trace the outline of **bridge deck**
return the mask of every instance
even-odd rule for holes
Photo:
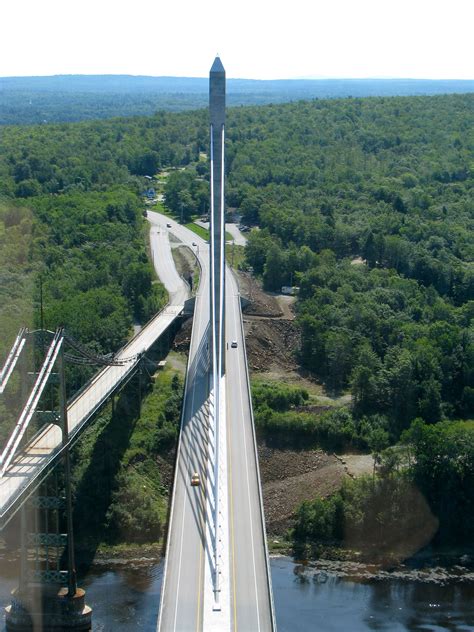
[[[203,240],[184,228],[173,224],[173,232],[183,241],[195,242],[201,265],[201,283],[196,301],[188,364],[180,440],[175,471],[174,488],[157,632],[175,632],[187,630],[254,630],[258,632],[271,632],[275,628],[269,571],[268,567],[255,440],[238,287],[232,274],[228,270],[226,284],[226,340],[237,340],[237,348],[226,347],[226,417],[227,451],[225,483],[227,502],[221,506],[227,552],[221,561],[220,602],[223,610],[214,612],[211,575],[209,570],[212,566],[212,534],[208,528],[213,519],[207,501],[213,499],[213,482],[208,467],[209,452],[212,441],[212,426],[210,422],[209,381],[209,249]],[[193,471],[201,474],[201,487],[191,487],[190,481]]]
[[[43,478],[49,467],[61,451],[62,435],[59,426],[48,424],[30,440],[22,451],[18,453],[5,473],[0,479],[0,527],[1,529],[21,503],[24,496],[34,491]],[[117,359],[130,358],[148,350],[168,328],[183,310],[188,291],[175,269],[172,257],[167,233],[151,227],[151,241],[154,263],[170,295],[170,302],[166,308],[155,316],[117,355]],[[137,364],[137,360],[133,359],[120,366],[110,366],[100,370],[81,392],[68,404],[68,423],[69,435],[72,439],[78,435],[95,412],[120,385],[127,381]]]

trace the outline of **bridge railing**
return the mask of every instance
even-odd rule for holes
[[[2,394],[15,367],[26,341],[26,335],[28,331],[25,327],[22,327],[7,358],[3,367],[0,372],[0,394]]]
[[[140,360],[141,354],[135,354],[135,360],[133,356],[128,359],[123,357],[131,346],[141,337],[145,336],[149,327],[172,307],[176,310],[176,318],[179,314],[178,311],[184,308],[180,305],[174,306],[168,303],[148,321],[141,331],[139,332],[122,347],[115,355],[116,359],[129,363],[129,370],[125,372],[117,382],[117,385],[110,389],[104,396],[104,400],[111,396],[111,394],[130,379]],[[111,367],[106,366],[92,376],[68,401],[68,410],[80,398],[84,395],[84,393],[104,377]],[[74,427],[71,431],[71,439],[81,429]],[[94,410],[88,415],[89,419],[103,403],[103,402],[94,407]]]
[[[52,341],[27,401],[14,427],[11,435],[3,451],[0,455],[0,476],[3,477],[15,455],[22,439],[35,412],[36,408],[50,376],[62,345],[64,339],[62,330],[58,329]]]
[[[68,407],[72,404],[89,388],[97,382],[110,367],[106,366],[98,371],[77,390],[68,400]],[[122,347],[119,350],[115,355],[118,360],[136,340],[145,332],[148,327],[166,311],[170,304],[168,302],[164,307],[151,318],[146,324],[141,331],[134,336]]]

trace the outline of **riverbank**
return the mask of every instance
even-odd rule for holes
[[[92,562],[92,566],[123,566],[127,565],[138,566],[144,566],[158,564],[164,557],[164,545],[162,540],[161,542],[142,544],[133,544],[123,543],[115,545],[101,544],[95,552]],[[83,558],[87,559],[90,553],[89,551],[79,549],[76,554],[77,565],[80,567]]]
[[[319,559],[299,560],[294,558],[292,554],[291,541],[274,539],[268,541],[271,560],[290,559],[295,563],[295,575],[299,581],[324,582],[326,576],[350,579],[352,581],[388,581],[393,580],[443,585],[450,583],[474,583],[474,548],[468,552],[449,549],[439,550],[425,549],[406,561],[392,566],[382,563],[377,564],[363,558],[359,551],[327,546],[321,547]],[[93,567],[119,567],[137,568],[155,565],[164,560],[165,550],[165,543],[162,541],[148,544],[136,544],[100,545],[96,551],[92,563]],[[81,550],[77,554],[77,565],[81,567]]]
[[[312,581],[318,583],[325,583],[329,576],[360,582],[389,582],[394,581],[413,582],[443,586],[448,584],[461,583],[474,584],[474,566],[469,561],[464,564],[460,563],[447,566],[440,565],[435,559],[426,560],[426,566],[415,568],[410,566],[411,561],[389,570],[379,565],[372,565],[360,562],[344,560],[333,560],[321,559],[316,561],[301,563],[296,562],[294,573],[300,582]]]
[[[454,556],[447,553],[435,555],[430,557],[421,555],[389,569],[382,566],[352,559],[344,559],[292,560],[291,555],[271,553],[270,560],[290,560],[295,564],[294,571],[296,581],[305,582],[324,583],[329,577],[345,579],[358,582],[386,582],[393,581],[414,582],[441,586],[454,583],[467,583],[474,584],[474,557],[467,555]],[[157,565],[162,559],[162,544],[140,546],[122,545],[115,547],[105,547],[97,552],[93,562],[93,567],[118,568],[138,568]],[[339,550],[339,556],[356,556],[357,552]],[[332,554],[337,555],[336,548]]]
[[[420,551],[412,557],[401,562],[394,562],[388,559],[377,563],[363,555],[360,551],[325,545],[321,545],[317,551],[317,558],[300,560],[294,554],[291,541],[283,538],[269,538],[268,545],[271,558],[292,558],[296,565],[298,578],[304,581],[324,581],[325,572],[335,577],[348,578],[357,581],[377,581],[398,580],[440,584],[456,582],[474,582],[474,549],[465,550],[441,549],[437,550],[429,547]]]
[[[293,561],[295,578],[301,582],[309,582],[324,583],[330,577],[340,578],[360,582],[377,582],[398,581],[442,585],[454,583],[474,583],[474,556],[465,554],[455,555],[451,552],[435,554],[430,556],[422,554],[392,568],[388,569],[380,564],[372,564],[362,561],[357,561],[357,552],[333,549],[332,554],[339,555],[341,559],[292,560],[291,555],[270,553],[271,560],[285,559]],[[92,565],[96,567],[118,568],[122,567],[137,568],[155,565],[162,560],[162,544],[149,545],[121,545],[114,547],[105,547],[98,550]]]
[[[360,560],[360,552],[327,547],[324,551],[325,556],[315,560],[292,560],[295,564],[294,574],[297,580],[302,582],[311,581],[319,583],[325,582],[329,576],[361,582],[398,581],[443,585],[450,583],[474,583],[474,551],[469,554],[451,551],[427,553],[423,552],[401,564],[388,568],[382,564],[375,564]],[[98,549],[92,563],[93,567],[119,568],[123,567],[134,568],[153,566],[161,562],[164,557],[163,542],[144,545],[134,545],[124,544],[113,546],[104,545]],[[292,559],[290,548],[277,552],[271,549],[270,556],[272,560],[285,559]],[[78,557],[78,566],[80,566],[80,551]]]
[[[360,552],[336,547],[321,546],[319,559],[298,560],[293,558],[292,553],[291,542],[283,539],[269,539],[270,559],[275,560],[282,559],[294,561],[295,567],[294,571],[297,581],[323,583],[330,577],[345,579],[358,582],[376,582],[399,581],[443,585],[455,583],[474,583],[474,549],[468,551],[440,550],[424,550],[404,562],[391,566],[382,563],[376,564],[362,558]],[[100,544],[95,551],[80,547],[76,552],[76,563],[80,575],[88,574],[90,567],[113,569],[118,568],[139,569],[159,565],[164,558],[165,548],[164,541],[142,544],[121,543],[116,545]],[[0,562],[13,568],[20,560],[19,550],[7,550],[5,546],[0,546]],[[83,564],[88,559],[88,566]]]

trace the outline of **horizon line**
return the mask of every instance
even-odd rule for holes
[[[416,77],[398,76],[358,76],[354,77],[346,76],[322,76],[309,76],[266,78],[227,77],[227,80],[258,82],[281,81],[365,81],[369,80],[390,81],[465,81],[467,82],[474,81],[474,77],[470,79],[454,77],[447,77],[433,78],[420,76]],[[125,73],[53,73],[55,74],[29,75],[4,75],[0,76],[0,80],[5,79],[59,78],[60,77],[128,77],[158,79],[198,79],[208,81],[208,76],[172,75],[156,75]]]

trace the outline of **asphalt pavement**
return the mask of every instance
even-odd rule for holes
[[[260,480],[258,474],[258,459],[256,451],[245,350],[245,341],[241,324],[241,309],[237,283],[231,271],[227,268],[226,287],[226,337],[229,342],[226,352],[227,408],[229,491],[229,511],[231,586],[231,618],[233,631],[272,631],[273,625],[270,577],[268,571],[264,521],[261,506]],[[233,340],[237,341],[237,349],[230,346]]]
[[[251,408],[243,333],[241,324],[240,299],[236,282],[229,269],[226,275],[226,367],[227,502],[223,503],[226,514],[223,519],[227,524],[229,549],[222,570],[226,575],[220,589],[229,593],[220,597],[222,607],[230,610],[220,614],[220,621],[227,620],[225,628],[213,623],[213,614],[207,612],[212,606],[212,586],[207,568],[212,567],[212,547],[209,537],[206,489],[211,490],[212,481],[206,480],[208,447],[212,439],[212,425],[209,418],[209,355],[207,342],[209,327],[209,259],[208,245],[189,230],[163,216],[158,216],[163,227],[170,223],[169,231],[194,250],[200,261],[201,277],[195,308],[177,460],[158,626],[160,632],[199,630],[269,631],[274,629],[270,581],[268,573],[265,536]],[[193,487],[189,484],[194,471],[201,475],[201,487]],[[237,349],[230,346],[233,340],[237,340]]]
[[[196,298],[193,327],[190,347],[176,466],[163,582],[158,627],[161,632],[202,630],[203,614],[205,556],[210,554],[205,535],[206,525],[205,474],[206,470],[209,416],[209,358],[208,339],[209,317],[209,248],[205,241],[172,220],[149,212],[150,220],[160,225],[161,230],[169,230],[198,255],[201,268],[200,283]],[[194,487],[190,484],[194,471],[201,477],[201,485]]]

